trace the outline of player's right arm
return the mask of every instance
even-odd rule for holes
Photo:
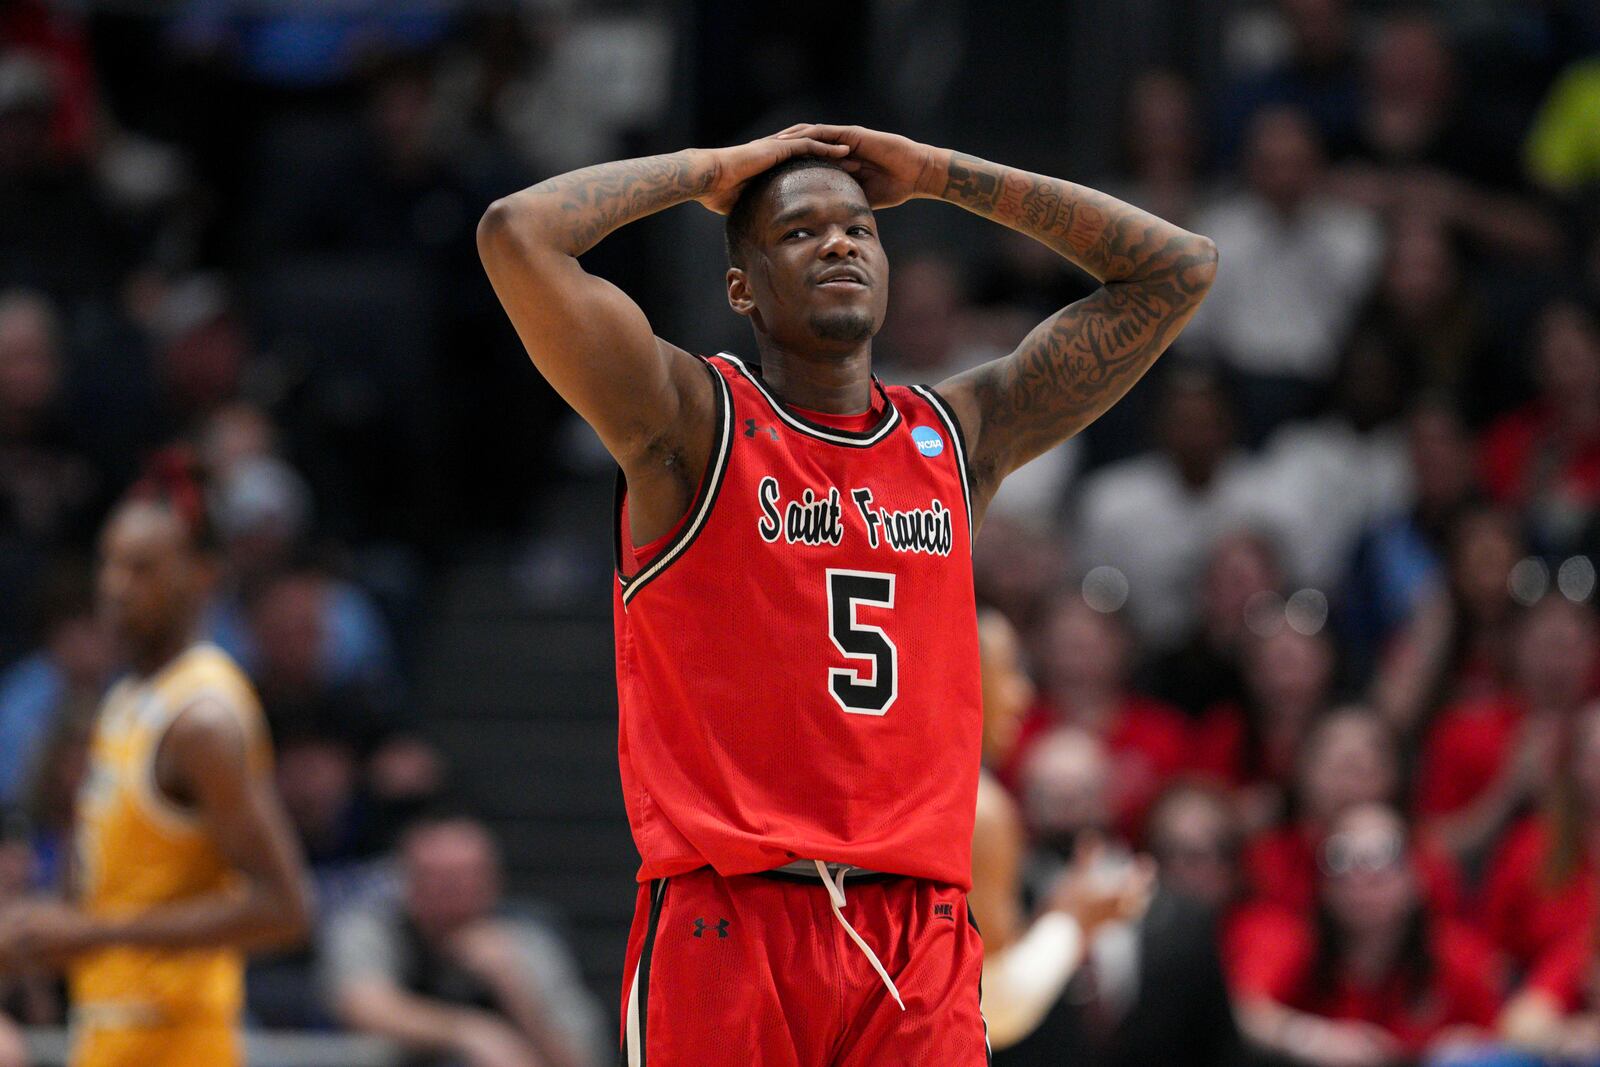
[[[800,138],[767,138],[722,150],[690,149],[671,154],[607,163],[559,175],[492,203],[478,226],[478,248],[489,277],[534,364],[556,390],[594,429],[627,476],[635,542],[664,533],[688,507],[711,450],[715,399],[712,384],[703,366],[686,352],[656,337],[641,309],[616,286],[585,271],[577,259],[618,227],[692,199],[719,213],[728,212],[745,180],[794,155],[843,156],[848,148]]]

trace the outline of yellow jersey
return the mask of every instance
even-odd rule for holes
[[[168,727],[179,714],[202,699],[211,699],[237,714],[250,740],[250,773],[270,774],[270,747],[258,700],[246,676],[227,654],[211,644],[195,644],[151,677],[123,679],[108,693],[99,712],[77,808],[74,883],[79,905],[92,915],[125,916],[227,888],[236,877],[206,822],[162,794],[155,780],[155,754]],[[99,1033],[146,1029],[171,1032],[172,1028],[226,1029],[234,1026],[243,1002],[243,955],[238,949],[222,947],[175,949],[113,945],[82,956],[69,970],[74,1026]]]

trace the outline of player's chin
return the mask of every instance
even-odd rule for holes
[[[812,331],[817,338],[827,341],[854,343],[869,340],[876,333],[878,326],[877,317],[868,306],[844,306],[817,310],[811,315],[810,324]]]

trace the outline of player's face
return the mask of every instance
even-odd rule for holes
[[[783,348],[803,350],[850,348],[870,339],[882,325],[887,303],[888,262],[878,238],[876,222],[860,186],[844,172],[821,168],[791,172],[778,180],[765,192],[744,267],[728,270],[729,303]]]
[[[162,507],[146,504],[131,504],[117,511],[103,534],[97,588],[100,615],[122,641],[138,645],[160,641],[187,626],[198,585],[198,564],[180,520]]]

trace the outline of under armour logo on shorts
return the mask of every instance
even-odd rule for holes
[[[713,928],[719,938],[728,938],[729,920],[721,917]],[[693,936],[701,939],[709,925],[705,919],[697,917],[694,921],[694,929]]]

